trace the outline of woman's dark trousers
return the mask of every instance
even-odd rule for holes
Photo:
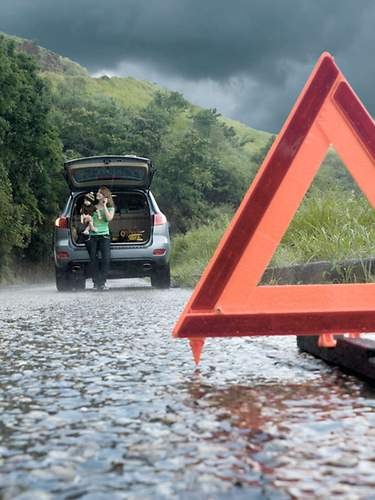
[[[110,265],[110,235],[101,235],[99,236],[92,236],[86,241],[86,245],[90,258],[91,273],[94,284],[94,286],[99,288],[105,285]],[[99,259],[98,254],[99,250],[101,254],[101,259]]]

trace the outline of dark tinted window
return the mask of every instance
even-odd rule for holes
[[[122,166],[101,166],[99,167],[90,167],[74,168],[72,175],[75,182],[82,182],[98,180],[110,180],[114,179],[121,180],[134,181],[138,183],[144,182],[146,177],[146,168],[142,168]]]

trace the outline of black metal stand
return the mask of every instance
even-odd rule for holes
[[[332,348],[324,348],[318,347],[318,336],[297,336],[297,346],[302,350],[322,359],[327,362],[338,366],[362,378],[375,383],[375,341],[366,338],[354,339],[346,338],[342,336],[335,336],[337,343],[336,347]]]

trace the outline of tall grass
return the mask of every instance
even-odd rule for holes
[[[375,254],[375,212],[365,198],[355,192],[331,190],[325,193],[317,191],[305,199],[287,231],[272,261],[272,265],[284,265],[314,261],[325,260],[334,262],[352,258],[362,258],[371,256]]]
[[[175,236],[172,241],[172,254],[171,259],[173,280],[176,284],[184,286],[194,286],[198,280],[207,264],[214,252],[231,218],[229,214],[223,214],[215,220],[209,222],[205,225],[193,229],[184,234]]]
[[[362,258],[375,256],[375,212],[365,198],[352,191],[346,191],[330,190],[325,193],[315,190],[305,198],[280,244],[274,256],[270,265],[277,266],[283,266],[322,260],[336,262],[352,258]],[[175,282],[180,285],[191,286],[195,285],[215,250],[231,217],[227,213],[215,220],[174,238],[172,256],[172,271]]]

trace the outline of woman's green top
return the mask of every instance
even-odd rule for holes
[[[109,235],[109,223],[105,217],[104,208],[95,211],[92,217],[93,217],[93,224],[96,229],[96,231],[90,231],[90,235],[93,236],[105,235]],[[114,212],[114,208],[112,207],[108,207],[108,211],[112,213]]]

